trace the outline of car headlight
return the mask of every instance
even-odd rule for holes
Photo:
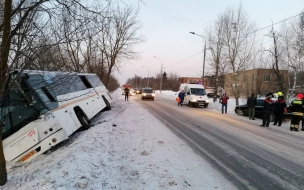
[[[142,93],[143,96],[146,96],[146,93]]]
[[[207,103],[209,103],[209,100],[206,100]]]
[[[152,96],[155,96],[155,94],[152,94]]]
[[[196,99],[192,99],[191,102],[197,102],[197,100]]]

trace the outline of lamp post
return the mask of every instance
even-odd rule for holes
[[[142,66],[148,69],[148,76],[147,87],[149,87],[149,68],[145,66]]]
[[[160,92],[161,94],[162,85],[163,71],[163,60],[162,59],[155,56],[154,57],[154,58],[159,59],[162,61],[161,68],[161,74],[160,78],[161,76],[160,85]]]
[[[206,41],[205,37],[204,37],[201,35],[197,34],[193,32],[190,32],[191,34],[199,36],[203,38],[205,42],[204,47],[204,55],[203,64],[203,68],[202,81],[204,86],[205,86],[204,81],[204,75],[205,65],[206,51]]]

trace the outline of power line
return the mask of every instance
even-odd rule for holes
[[[178,62],[164,67],[164,68],[172,66],[178,64],[187,60],[201,53],[202,52],[204,51],[202,49],[201,51],[189,57]]]
[[[296,17],[302,15],[300,14],[304,14],[304,12],[300,13],[291,17],[285,19],[270,25],[256,30],[246,35],[249,35],[257,32],[265,29],[273,26],[288,20]]]

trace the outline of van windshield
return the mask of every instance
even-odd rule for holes
[[[205,89],[197,88],[190,88],[190,91],[192,95],[206,95],[206,93]]]

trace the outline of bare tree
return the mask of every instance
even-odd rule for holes
[[[226,72],[233,73],[232,77],[225,79],[225,83],[231,86],[233,94],[236,100],[236,105],[239,105],[240,88],[241,88],[239,80],[239,71],[242,71],[248,68],[249,62],[251,58],[253,46],[255,41],[255,35],[252,35],[255,29],[255,23],[249,20],[247,15],[243,9],[241,5],[235,10],[231,8],[226,10],[227,11],[223,14],[224,24],[224,42],[225,52],[227,55],[227,61],[228,65]]]
[[[288,26],[287,25],[283,25],[282,33],[283,43],[283,52],[285,60],[286,63],[287,61],[288,66],[293,72],[293,82],[291,90],[292,94],[293,93],[298,82],[298,73],[304,70],[304,39],[303,14],[299,19],[293,22]]]
[[[123,8],[117,7],[113,17],[107,19],[104,28],[101,39],[102,39],[102,46],[103,46],[102,50],[104,55],[103,57],[107,66],[107,72],[106,81],[105,85],[107,85],[109,76],[116,70],[119,70],[122,65],[124,61],[137,58],[138,53],[133,50],[134,45],[138,44],[143,40],[141,36],[137,34],[137,33],[141,26],[137,19],[137,13],[130,7],[125,7]]]
[[[223,16],[224,15],[220,15],[215,22],[214,25],[207,29],[206,32],[207,34],[208,48],[211,52],[211,56],[212,62],[211,60],[210,65],[214,73],[215,80],[214,93],[214,97],[213,101],[216,102],[218,93],[219,83],[219,77],[221,72],[220,68],[224,61],[223,51],[224,45],[223,38],[224,40],[224,28],[225,20]]]
[[[280,55],[281,55],[279,51],[278,43],[278,37],[272,26],[272,29],[269,36],[272,38],[273,42],[273,50],[267,50],[271,55],[272,56],[271,67],[275,75],[277,83],[278,83],[279,87],[278,91],[284,91],[284,80],[281,74],[280,73],[280,68],[281,70],[280,63]]]

